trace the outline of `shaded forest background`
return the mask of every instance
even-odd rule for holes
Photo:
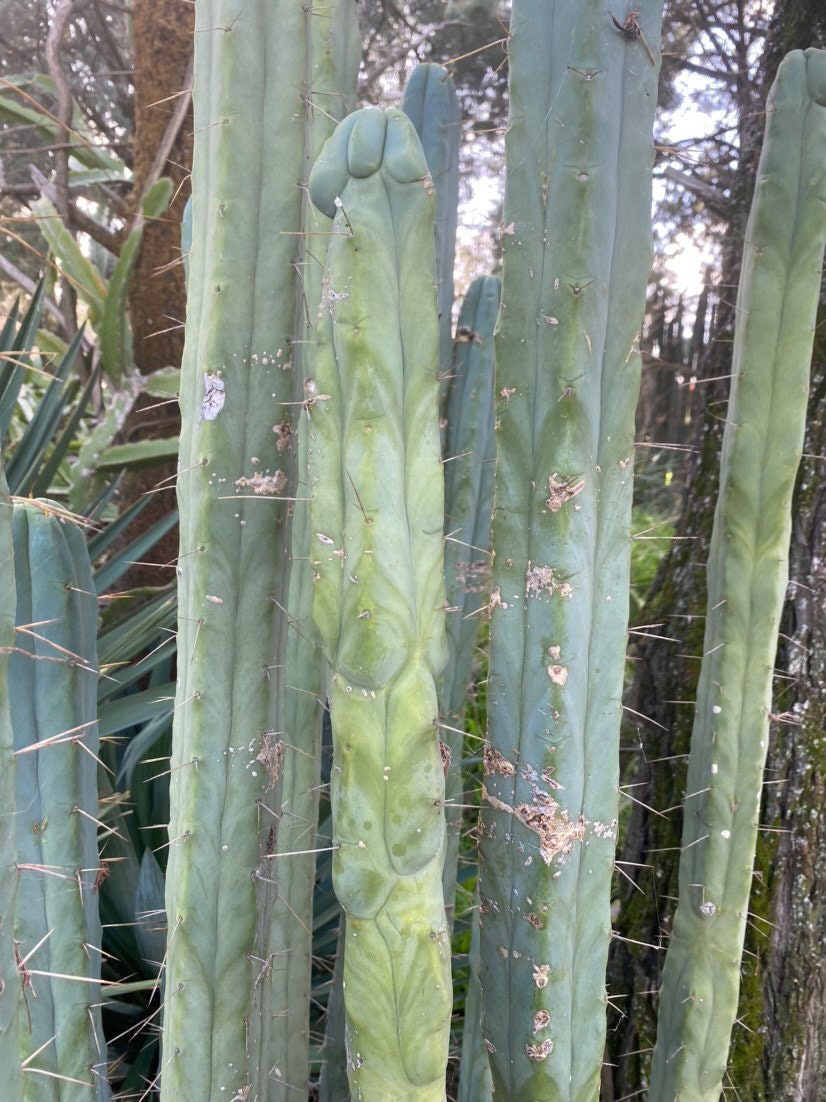
[[[657,133],[655,253],[643,341],[645,371],[638,418],[637,503],[650,573],[634,596],[623,761],[624,827],[615,888],[615,938],[609,971],[610,1027],[603,1081],[603,1102],[619,1102],[640,1093],[653,1038],[660,973],[675,899],[684,775],[703,632],[704,572],[725,414],[737,278],[762,131],[765,98],[782,56],[790,49],[826,44],[826,9],[820,0],[677,0],[667,5]],[[60,350],[87,324],[77,371],[96,383],[84,430],[89,435],[117,408],[107,447],[170,441],[177,435],[177,406],[161,402],[143,380],[181,363],[185,298],[180,226],[189,189],[192,142],[190,99],[194,5],[184,0],[39,0],[0,2],[0,309],[47,274],[46,328]],[[826,314],[821,310],[815,345],[807,439],[794,510],[790,584],[778,657],[774,712],[739,1015],[729,1075],[732,1097],[763,1102],[817,1102],[826,1081],[826,819],[826,751]],[[457,287],[498,264],[504,131],[507,114],[507,5],[481,0],[395,3],[390,0],[364,0],[359,5],[363,33],[362,102],[396,103],[410,68],[421,59],[447,64],[455,79],[463,108],[462,191]],[[120,380],[99,374],[101,350],[87,304],[66,268],[51,261],[38,218],[44,196],[103,278],[110,278],[136,227],[143,233],[122,309],[131,326],[132,365]],[[174,478],[174,460],[162,446],[158,463],[146,447],[121,471],[116,494],[122,508]],[[168,586],[178,546],[172,527],[121,584],[151,590]],[[149,530],[174,510],[174,491],[150,494],[129,535]],[[80,135],[110,158],[107,165],[88,165],[86,179],[71,171],[70,152]],[[161,217],[145,217],[141,200],[162,175],[172,181],[172,199]]]

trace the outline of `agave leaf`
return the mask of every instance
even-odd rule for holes
[[[90,320],[94,326],[101,312],[107,291],[106,282],[90,260],[84,255],[72,233],[68,230],[53,203],[45,195],[31,204],[32,213],[52,252],[59,261],[63,272],[83,300],[90,308]]]

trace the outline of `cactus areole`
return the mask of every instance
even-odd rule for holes
[[[436,679],[445,662],[443,555],[443,488],[437,412],[438,330],[434,283],[433,190],[416,129],[402,112],[367,109],[347,117],[327,143],[310,176],[310,199],[334,221],[322,299],[310,428],[311,558],[315,572],[313,615],[329,665],[329,695],[335,750],[331,787],[334,822],[334,886],[346,915],[344,982],[349,1079],[353,1098],[379,1102],[443,1100],[451,1002],[450,951],[441,880],[445,841],[444,779],[437,732]]]

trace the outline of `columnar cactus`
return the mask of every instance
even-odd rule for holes
[[[15,644],[15,618],[16,606],[12,544],[12,517],[5,478],[0,465],[0,808],[4,809],[0,821],[0,1061],[7,1089],[13,1098],[22,1097],[22,1075],[18,1048],[17,1025],[21,994],[20,980],[15,957],[14,934],[14,909],[17,887],[15,801],[15,765],[8,690],[8,656]]]
[[[640,371],[636,346],[650,261],[650,186],[662,0],[643,0],[618,28],[600,0],[514,0],[510,36],[510,121],[507,136],[503,295],[497,350],[497,451],[490,668],[488,685],[489,731],[480,826],[481,943],[484,1035],[497,1092],[512,1100],[591,1102],[597,1096],[605,1033],[605,970],[610,932],[609,901],[617,825],[619,730],[628,604],[634,413]]]
[[[434,63],[423,63],[416,66],[406,84],[401,108],[412,121],[420,139],[434,188],[435,208],[436,283],[440,341],[440,367],[442,397],[446,393],[453,357],[452,330],[452,314],[454,295],[453,273],[459,197],[459,150],[461,142],[461,113],[453,81],[446,69]]]
[[[9,662],[9,678],[16,688],[10,699],[16,763],[16,819],[19,880],[14,915],[14,936],[24,985],[17,1023],[19,1054],[25,1073],[22,1102],[103,1102],[110,1097],[106,1071],[106,1048],[100,1018],[101,931],[97,895],[98,739],[97,719],[97,602],[84,532],[48,502],[31,501],[13,506],[13,535],[18,637]]]
[[[448,658],[439,686],[439,708],[443,724],[440,733],[449,753],[446,787],[447,847],[444,870],[445,903],[451,918],[453,912],[462,811],[463,780],[461,767],[463,748],[462,724],[477,638],[490,583],[490,534],[495,456],[493,335],[499,309],[501,282],[497,276],[482,276],[473,281],[465,297],[458,321],[451,374],[447,390],[445,444],[445,581],[446,587]]]
[[[790,53],[781,64],[767,107],[765,138],[758,171],[755,197],[748,223],[737,306],[732,388],[723,442],[721,479],[708,560],[708,600],[702,661],[688,769],[677,907],[664,970],[650,1096],[664,1102],[715,1102],[720,1096],[738,1000],[741,958],[748,911],[770,719],[772,679],[779,623],[787,582],[792,493],[803,441],[810,365],[826,238],[826,52],[812,49]]]
[[[432,184],[415,130],[402,111],[360,110],[340,124],[312,171],[309,192],[314,203],[334,221],[324,288],[315,381],[312,392],[310,457],[312,558],[316,574],[313,614],[331,670],[328,687],[335,755],[331,786],[334,822],[334,882],[346,919],[344,983],[350,1085],[354,1098],[387,1102],[443,1100],[451,999],[450,951],[441,880],[445,841],[443,772],[437,733],[436,679],[445,662],[443,558],[443,482],[440,462],[437,407],[438,334],[434,280]]]
[[[493,1086],[490,1066],[481,1031],[482,1004],[479,977],[480,955],[480,935],[479,912],[477,904],[473,913],[469,962],[470,972],[464,1009],[460,1066],[457,1102],[491,1102],[493,1095]]]
[[[297,1086],[308,1082],[310,1053],[309,1020],[312,950],[313,898],[316,876],[315,844],[319,799],[322,719],[324,706],[324,676],[320,654],[312,632],[313,577],[307,549],[309,542],[309,491],[306,479],[309,422],[304,411],[288,445],[298,458],[291,527],[292,559],[287,607],[289,622],[284,655],[283,700],[280,705],[283,746],[279,791],[280,813],[275,824],[275,839],[267,890],[259,892],[260,919],[265,905],[270,928],[269,951],[272,955],[273,983],[256,985],[254,1018],[263,1024],[262,1053],[272,1053],[272,1060],[262,1059],[257,1069],[259,1097],[270,1102],[295,1102]],[[313,106],[305,131],[305,181],[326,139],[353,103],[361,54],[357,22],[352,0],[338,0],[319,9],[309,22],[312,72],[310,83]],[[317,311],[331,222],[311,204],[306,188],[302,189],[301,227],[306,236],[298,239],[300,286],[295,306],[297,338],[292,346],[294,410],[299,410],[313,384]]]
[[[167,889],[168,945],[161,1082],[162,1099],[291,1098],[306,1085],[306,1059],[285,1053],[294,1016],[298,1033],[305,1030],[306,992],[298,996],[293,979],[282,985],[284,961],[295,951],[295,940],[282,942],[296,834],[288,829],[289,850],[279,839],[289,758],[303,754],[296,731],[284,732],[290,562],[289,500],[295,496],[293,433],[303,367],[297,367],[308,310],[301,272],[318,262],[302,221],[309,160],[319,147],[318,125],[345,112],[345,96],[329,87],[326,76],[341,54],[352,58],[352,32],[333,40],[333,29],[353,25],[353,0],[318,5],[301,0],[284,0],[275,14],[255,0],[206,0],[197,6],[194,107],[195,137],[187,328],[181,387],[182,427],[178,492],[180,518],[178,682],[170,786],[171,816]],[[315,103],[315,77],[330,95]],[[314,848],[311,829],[300,849]],[[296,966],[303,976],[302,950],[296,951]]]

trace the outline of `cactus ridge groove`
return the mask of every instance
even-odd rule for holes
[[[313,615],[329,667],[328,693],[335,748],[331,790],[334,838],[333,881],[345,915],[344,989],[350,1092],[363,1100],[443,1099],[450,1011],[450,952],[442,889],[444,842],[444,781],[435,724],[437,709],[435,681],[445,662],[443,555],[444,506],[438,428],[438,331],[434,285],[433,190],[416,131],[402,111],[367,109],[347,117],[327,143],[310,176],[310,197],[322,211],[334,215],[320,319],[316,385],[331,398],[312,412],[310,432],[312,563],[316,575]]]

